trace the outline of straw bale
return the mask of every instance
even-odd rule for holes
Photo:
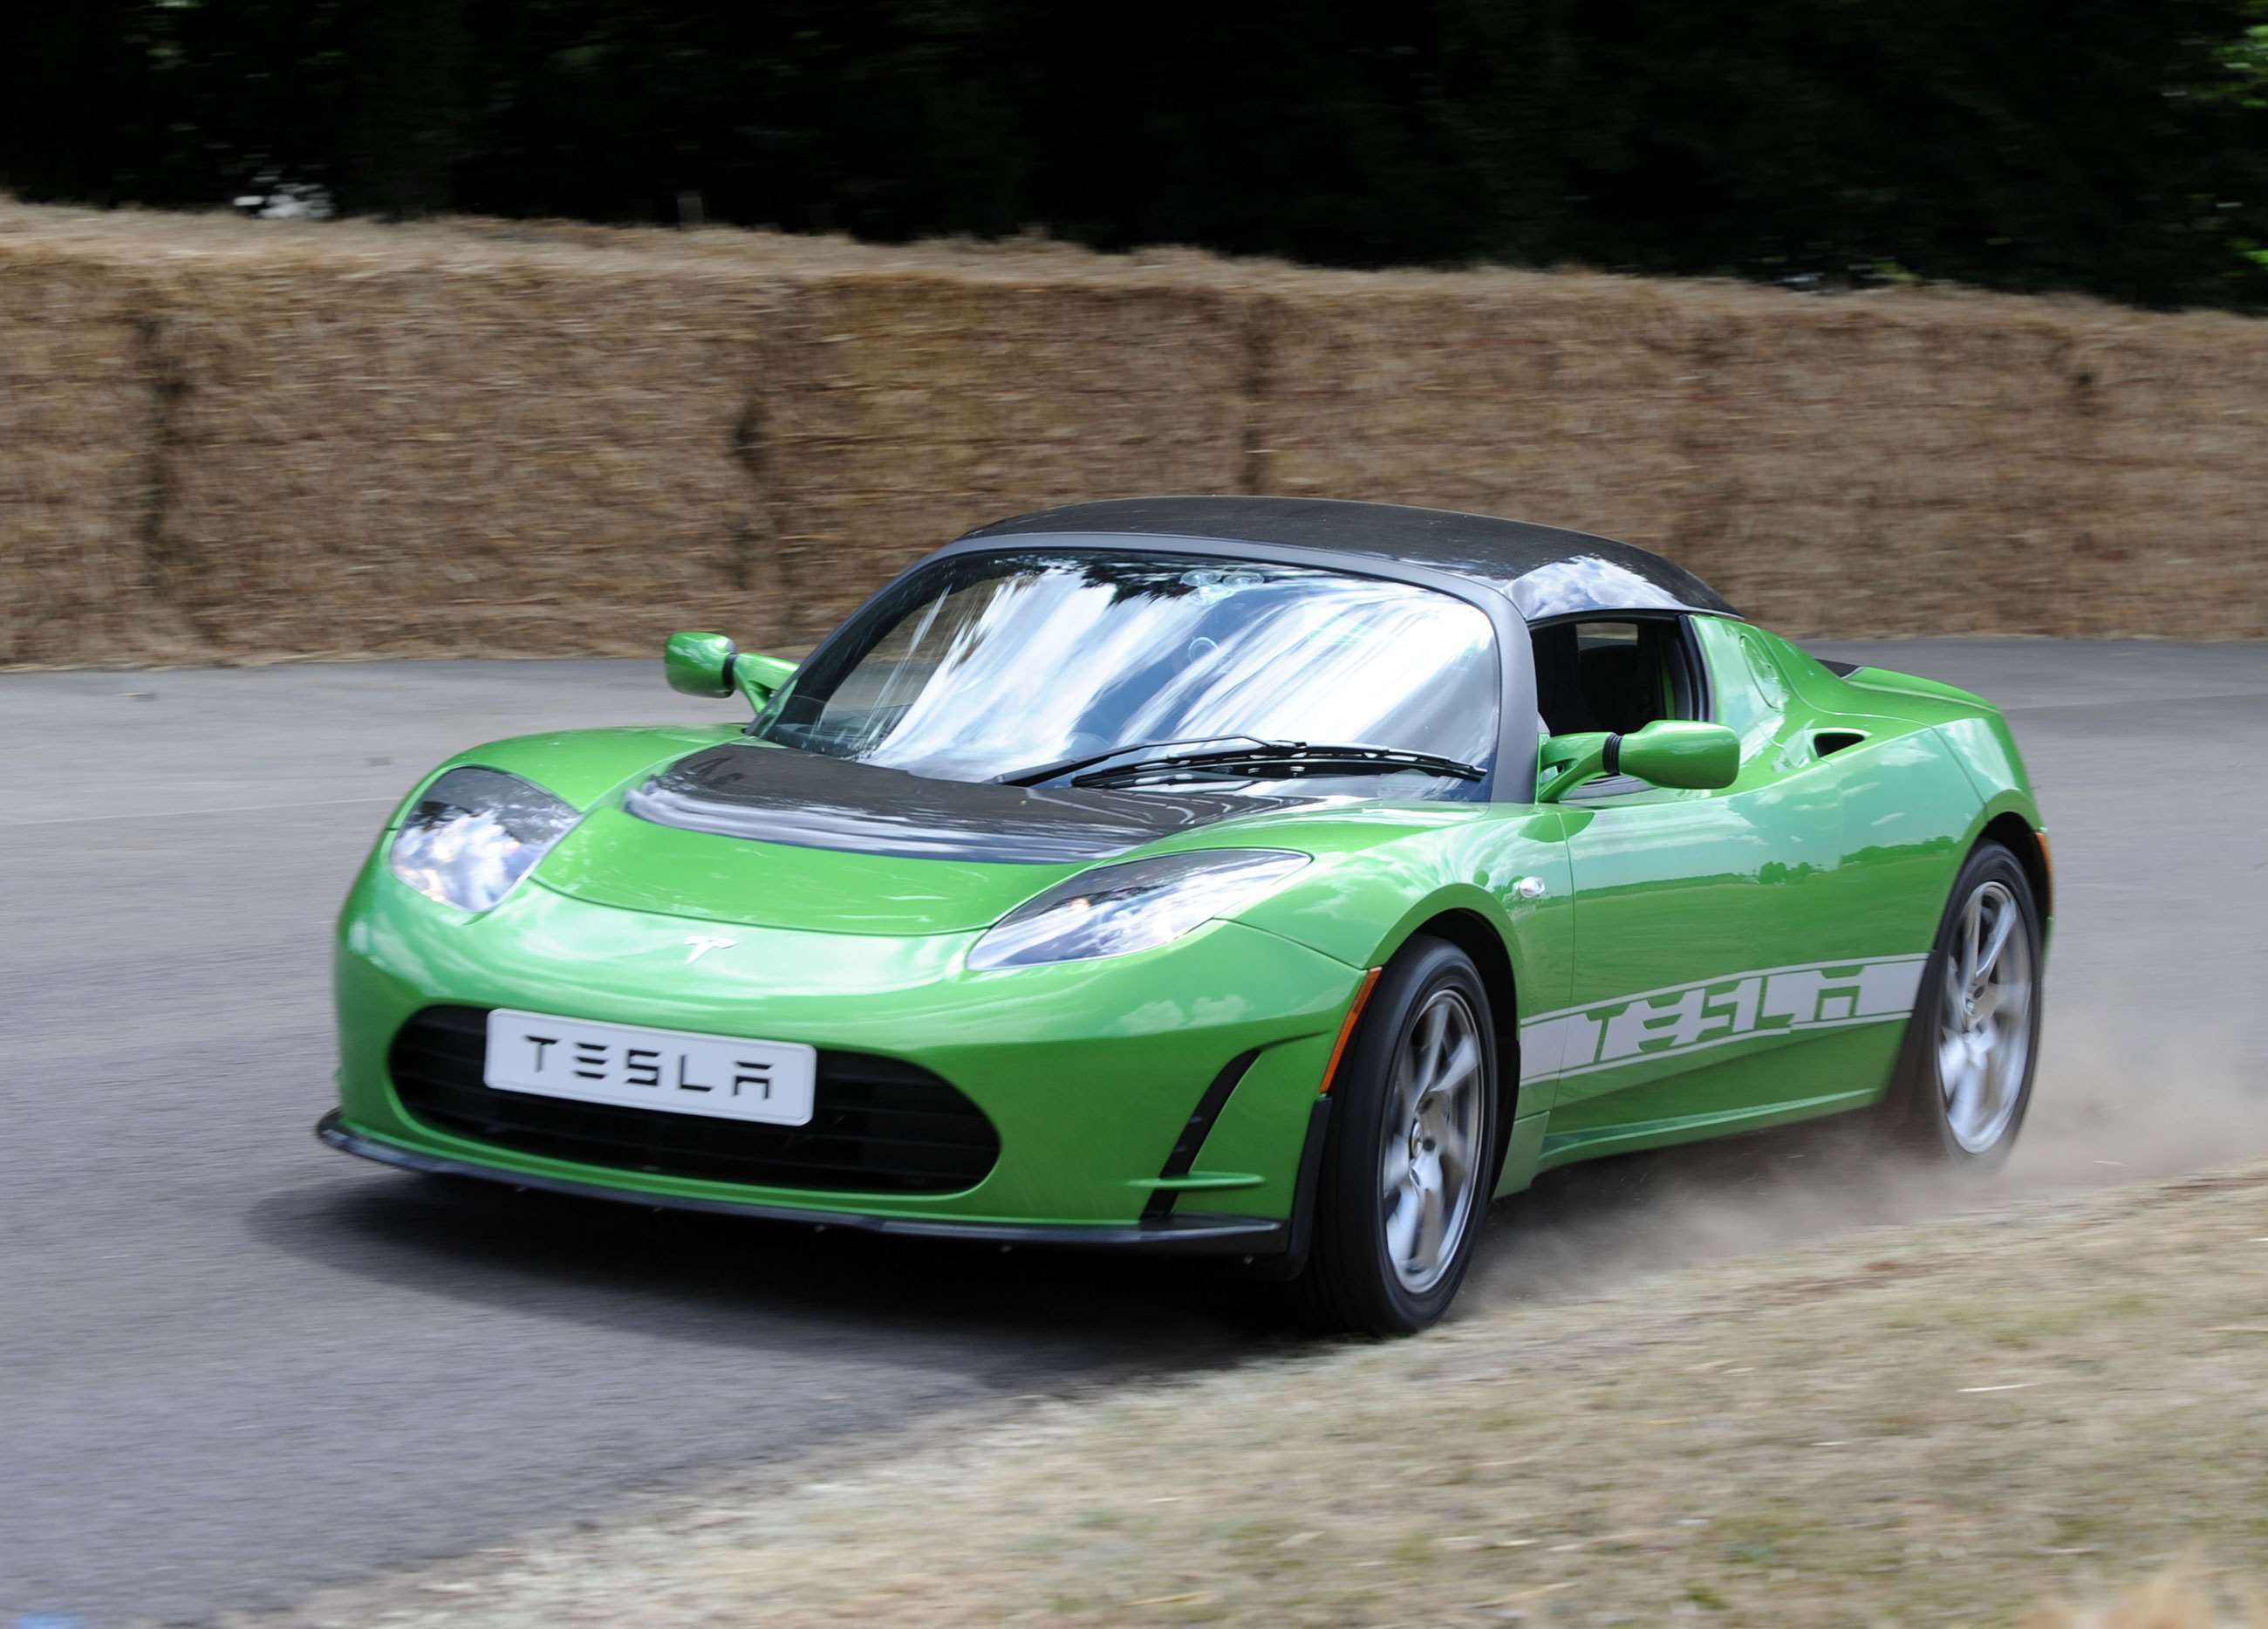
[[[1059,502],[1149,492],[1236,490],[1248,339],[1236,306],[1208,290],[1145,282],[978,282],[918,273],[806,279],[770,351],[766,458],[781,492],[777,546],[796,640],[815,638],[906,563],[978,523]]]
[[[1822,300],[1742,286],[1557,273],[1321,273],[1174,249],[1111,257],[1036,240],[879,247],[725,229],[683,232],[543,222],[300,225],[0,204],[0,664],[401,654],[646,652],[670,626],[724,625],[755,646],[803,645],[909,559],[983,520],[1052,503],[1138,492],[1248,490],[1381,498],[1520,516],[1628,538],[1679,558],[1758,618],[1807,633],[1992,631],[2268,637],[2257,498],[2268,481],[2268,327],[2229,316],[2149,316],[2085,303],[1937,291]]]
[[[171,547],[195,564],[182,592],[193,615],[232,652],[297,654],[645,653],[674,626],[725,623],[753,639],[770,632],[761,598],[764,498],[740,448],[758,384],[753,357],[777,292],[760,278],[719,281],[515,264],[270,267],[257,263],[206,266],[173,290],[187,389],[177,409],[178,451],[165,528]]]
[[[148,383],[144,291],[131,276],[62,255],[34,253],[0,258],[0,666],[127,661],[187,652],[193,644],[180,623],[152,594],[146,549],[147,519],[152,512],[157,424]]]
[[[1491,276],[1372,279],[1336,275],[1270,295],[1266,390],[1256,408],[1255,439],[1266,486],[1281,493],[1381,499],[1485,512],[1603,533],[1673,550],[1688,458],[1676,433],[1684,394],[1682,313],[1655,287],[1630,279]]]
[[[1806,632],[2055,631],[2060,596],[2043,593],[2035,557],[2050,557],[2088,505],[2077,461],[2088,430],[2064,366],[2072,338],[2064,323],[2009,304],[1718,300],[1694,326],[1697,397],[1688,439],[1701,475],[1684,551],[1686,562],[1757,617]]]
[[[2268,493],[2268,335],[2262,324],[2213,315],[2153,319],[2106,313],[2087,323],[2073,365],[2084,378],[2096,430],[2092,452],[2101,501],[2086,543],[2062,564],[2068,592],[2078,608],[2073,630],[2090,633],[2183,632],[2192,638],[2268,638],[2268,527],[2262,520],[2263,493]]]

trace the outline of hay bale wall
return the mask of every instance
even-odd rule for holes
[[[2086,443],[2087,470],[2099,501],[2055,579],[2070,630],[2088,634],[2186,631],[2192,638],[2258,639],[2268,636],[2268,324],[2205,314],[2161,320],[2102,313],[2080,324],[2072,362],[2092,432]]]
[[[2268,492],[2268,325],[2223,318],[2154,318],[1981,295],[1811,299],[1758,290],[1595,277],[1491,275],[1433,279],[1320,277],[1278,296],[1270,383],[1257,409],[1270,487],[1287,492],[1378,497],[1537,519],[1619,536],[1677,558],[1758,620],[1798,634],[2029,633],[2257,638],[2266,633],[2264,530],[2243,523],[2244,496]],[[2167,551],[2181,564],[2155,581],[2132,580],[2138,564]],[[2195,601],[2208,580],[2226,597],[2208,611]],[[2134,381],[2131,404],[2104,380]]]
[[[195,563],[177,593],[183,614],[219,651],[293,656],[644,653],[656,624],[677,625],[694,608],[749,601],[762,569],[762,498],[740,453],[737,430],[756,387],[753,358],[777,304],[769,283],[533,266],[353,269],[320,264],[280,270],[255,263],[213,268],[178,291],[170,320],[188,382],[176,409],[165,537],[175,557]]]
[[[1233,491],[1238,483],[1245,344],[1238,308],[1210,290],[1160,280],[1005,279],[935,274],[805,281],[771,351],[765,446],[777,505],[777,557],[794,639],[816,639],[898,568],[983,521],[1064,502],[1165,490]]]
[[[1368,498],[1507,515],[1602,533],[1673,554],[1678,553],[1692,465],[1685,438],[1690,319],[1671,291],[1636,280],[1496,276],[1366,278],[1338,274],[1286,288],[1269,302],[1265,384],[1256,409],[1261,483],[1287,495]]]
[[[35,254],[0,256],[0,667],[30,664],[85,665],[142,659],[190,646],[150,579],[149,527],[158,498],[147,290],[133,277],[90,269],[70,257]]]
[[[1512,514],[1629,537],[1690,564],[1757,618],[1802,634],[2004,632],[2268,638],[2268,550],[2254,514],[2268,485],[2268,324],[2221,316],[2152,317],[2082,304],[1947,293],[1821,300],[1737,286],[1506,272],[1371,275],[1314,272],[1176,253],[1111,259],[1044,245],[885,249],[735,232],[678,234],[473,221],[413,229],[0,208],[0,667],[392,655],[647,653],[673,626],[722,625],[756,646],[805,645],[905,562],[977,521],[1073,498],[1178,490],[1367,497]]]

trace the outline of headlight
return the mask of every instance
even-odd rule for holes
[[[518,777],[493,770],[468,767],[449,770],[433,784],[408,814],[390,849],[389,867],[400,881],[436,901],[479,913],[493,907],[579,818],[578,810],[556,796]]]
[[[970,953],[968,966],[978,970],[1118,955],[1168,943],[1216,917],[1229,913],[1307,863],[1307,855],[1279,851],[1216,849],[1194,851],[1099,867],[1048,890],[1017,908],[984,935]]]

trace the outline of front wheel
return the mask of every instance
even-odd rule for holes
[[[1314,1247],[1299,1286],[1311,1318],[1331,1329],[1384,1335],[1413,1333],[1438,1319],[1454,1297],[1471,1262],[1485,1214],[1492,1171],[1497,1108],[1497,1060],[1490,1006],[1483,982],[1469,956],[1445,940],[1414,940],[1384,970],[1331,1088],[1335,1101],[1317,1198]]]
[[[2029,1106],[2039,1045],[2042,944],[2036,897],[2024,868],[2007,847],[1989,840],[1974,850],[1959,875],[1918,992],[1893,1103],[1909,1142],[1952,1163],[1992,1168],[2006,1161]]]

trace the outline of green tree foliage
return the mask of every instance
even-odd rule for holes
[[[2268,306],[2268,0],[1251,0],[1123,8],[1024,0],[79,0],[17,11],[0,75],[0,181],[25,197],[210,206],[269,174],[321,184],[349,210],[399,216],[438,210],[668,222],[695,196],[707,219],[898,239],[939,232],[1007,233],[1032,226],[1108,248],[1168,241],[1348,265],[1492,261],[1841,281],[1904,274],[2022,290],[2075,289],[2147,305]]]

